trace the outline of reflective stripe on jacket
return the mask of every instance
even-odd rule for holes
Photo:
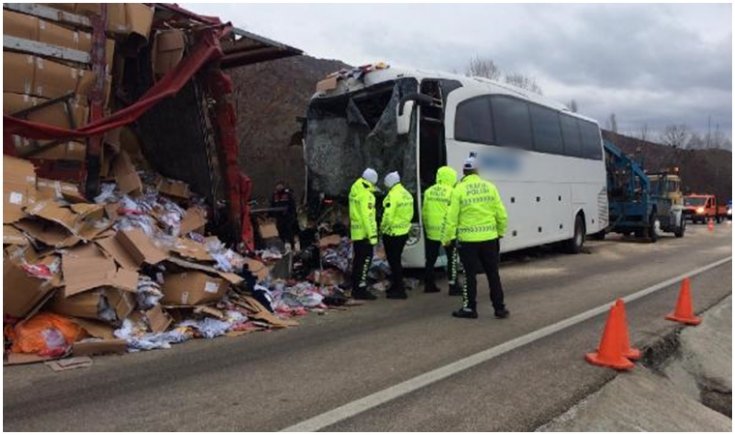
[[[401,183],[396,183],[389,191],[383,202],[383,214],[380,228],[382,234],[393,236],[401,236],[409,233],[414,213],[414,209],[413,196],[403,187]]]
[[[360,178],[353,183],[349,195],[350,237],[354,241],[369,239],[370,243],[374,245],[378,242],[375,201],[375,196],[373,192],[373,186],[366,179]]]
[[[442,235],[442,241],[445,245],[456,237],[461,242],[471,242],[492,240],[503,236],[507,227],[507,212],[501,200],[498,190],[494,184],[481,178],[476,174],[470,174],[462,179],[453,190],[449,208]]]
[[[448,166],[444,166],[437,169],[436,180],[436,184],[428,188],[424,193],[422,207],[422,219],[426,236],[429,240],[438,241],[442,241],[442,228],[446,217],[450,202],[452,190],[456,182],[457,175],[455,170]]]

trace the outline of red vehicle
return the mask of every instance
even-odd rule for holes
[[[685,218],[689,219],[694,223],[706,223],[710,218],[718,223],[723,219],[727,218],[727,205],[723,204],[718,204],[716,196],[708,194],[692,194],[684,197],[684,214]]]

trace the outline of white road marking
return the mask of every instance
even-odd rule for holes
[[[527,334],[430,371],[395,385],[356,400],[281,430],[285,432],[308,432],[317,431],[341,421],[357,415],[407,394],[490,360],[505,353],[526,345],[606,312],[615,301],[612,301]],[[631,302],[677,283],[686,277],[692,277],[719,266],[732,260],[732,255],[631,294],[622,298],[626,302]]]

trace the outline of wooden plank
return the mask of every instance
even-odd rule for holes
[[[88,64],[92,61],[90,54],[82,51],[57,46],[3,34],[3,45],[4,49],[15,50],[34,54],[47,57],[51,57],[81,63]]]
[[[67,23],[76,26],[91,28],[91,22],[87,17],[63,11],[43,5],[27,3],[3,3],[3,8],[17,12],[59,22]]]

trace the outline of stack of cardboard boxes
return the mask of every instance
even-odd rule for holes
[[[69,96],[69,98],[25,113],[22,117],[31,121],[69,129],[80,128],[89,122],[89,98],[98,80],[105,80],[104,107],[109,107],[112,83],[112,74],[116,42],[135,38],[145,43],[150,35],[154,12],[152,7],[142,4],[107,4],[107,39],[105,50],[107,70],[104,77],[96,77],[91,66],[92,38],[91,29],[73,25],[61,18],[57,22],[3,8],[4,36],[19,38],[24,41],[42,44],[46,49],[42,54],[23,51],[23,46],[4,50],[3,55],[4,84],[3,89],[3,113],[8,116],[28,110],[58,98]],[[33,156],[38,159],[83,161],[86,154],[86,144],[80,141],[69,141],[55,145]],[[101,4],[49,4],[48,6],[63,11],[84,16],[99,14]],[[35,146],[29,139],[13,136],[13,144],[21,154]],[[90,61],[83,63],[70,61],[63,51],[73,50],[90,55]],[[45,145],[52,141],[39,141],[38,145]]]

